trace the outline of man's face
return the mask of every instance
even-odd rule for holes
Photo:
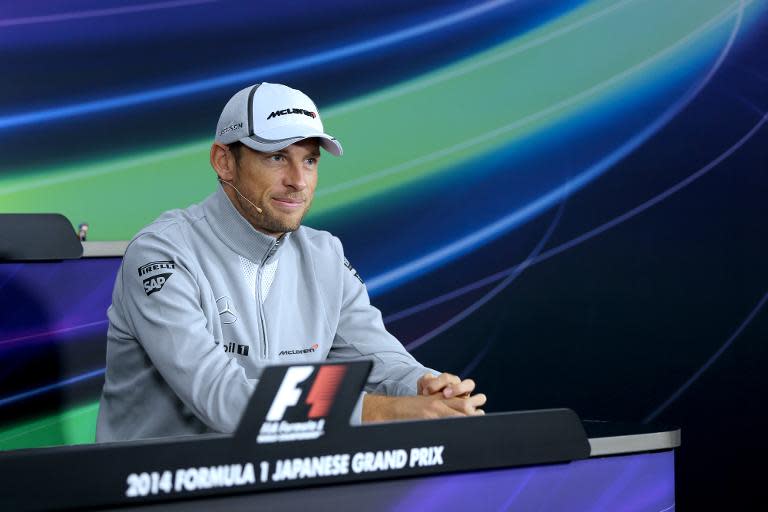
[[[306,139],[273,153],[261,153],[242,146],[232,182],[242,194],[262,210],[261,214],[250,204],[225,185],[225,190],[230,198],[234,200],[238,210],[258,231],[275,236],[298,229],[304,216],[310,207],[318,179],[317,171],[320,155],[318,142],[314,139]]]

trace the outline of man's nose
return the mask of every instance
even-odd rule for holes
[[[298,191],[304,190],[307,186],[303,165],[303,161],[295,162],[297,161],[290,161],[286,172],[284,176],[284,185],[292,188]]]

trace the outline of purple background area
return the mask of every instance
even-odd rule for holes
[[[102,385],[108,323],[106,312],[111,302],[112,289],[121,258],[89,259],[31,263],[0,263],[0,390],[0,425],[16,423],[26,418],[35,418],[45,414],[60,413],[77,404],[97,399]]]
[[[660,512],[674,509],[674,452],[661,452],[628,456],[589,459],[568,464],[499,470],[431,478],[418,483],[393,510],[403,511],[418,510],[515,510],[526,511],[545,510],[550,512],[563,511],[637,511]]]
[[[79,328],[95,322],[102,322],[106,326],[106,309],[111,302],[112,289],[121,258],[109,258],[73,260],[45,263],[0,263],[0,307],[7,322],[3,321],[0,333],[0,347],[6,347],[10,344],[25,343],[46,343],[73,328]]]
[[[203,499],[131,508],[126,510],[202,511],[225,509],[229,512],[260,510],[310,510],[314,512],[329,510],[392,510],[400,512],[421,511],[499,511],[596,512],[601,511],[666,512],[675,510],[674,475],[674,452],[662,452],[595,458],[565,464],[462,473],[424,477],[316,487],[294,490]]]

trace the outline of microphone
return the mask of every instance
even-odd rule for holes
[[[263,210],[243,195],[240,192],[233,184],[218,177],[218,181],[222,184],[226,184],[233,188],[238,195],[243,199],[253,206],[259,214],[263,214]]]

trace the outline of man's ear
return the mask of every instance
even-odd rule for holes
[[[236,162],[232,153],[227,146],[216,142],[212,144],[210,152],[210,162],[212,167],[220,179],[226,181],[231,181],[235,178]]]

